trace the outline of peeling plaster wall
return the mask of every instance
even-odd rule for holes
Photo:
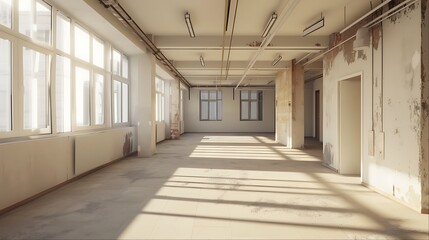
[[[422,17],[422,52],[421,56],[422,60],[422,88],[423,86],[422,95],[422,109],[423,113],[422,120],[422,137],[421,135],[422,150],[420,166],[421,171],[420,173],[422,185],[422,211],[429,214],[429,116],[429,58],[429,0],[423,0],[421,9]]]
[[[314,96],[314,81],[309,82],[305,83],[305,98],[304,102],[305,106],[305,111],[304,116],[305,116],[304,120],[305,124],[305,137],[313,137],[315,136],[314,131],[314,102],[315,101]]]
[[[421,188],[420,170],[421,162],[421,96],[422,92],[421,55],[421,19],[420,2],[413,8],[408,8],[382,24],[372,29],[372,47],[362,51],[353,52],[353,39],[324,56],[324,91],[323,104],[324,108],[323,121],[324,162],[335,169],[339,169],[338,128],[338,82],[355,75],[362,75],[362,146],[361,150],[362,160],[362,182],[388,195],[395,197],[411,207],[420,210],[422,193]],[[341,42],[341,36],[344,40],[349,36],[333,35],[331,44]]]
[[[222,121],[200,121],[199,100],[200,90],[205,90],[208,88],[191,88],[190,90],[191,98],[187,95],[183,98],[184,104],[184,112],[185,132],[274,132],[274,94],[275,94],[274,90],[263,90],[263,112],[262,121],[240,121],[240,92],[236,90],[234,100],[233,97],[233,88],[230,87],[220,88],[222,92]]]
[[[319,124],[320,128],[319,130],[320,142],[324,141],[323,140],[323,78],[319,78],[314,81],[314,91],[313,96],[317,90],[320,94],[319,99],[320,97],[320,115]]]
[[[285,70],[278,73],[276,79],[276,110],[275,133],[275,140],[283,145],[290,146],[291,142],[291,133],[290,124],[292,116],[291,108],[292,96],[291,88],[292,82],[292,70]]]

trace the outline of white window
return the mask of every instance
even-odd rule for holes
[[[66,53],[70,54],[70,19],[65,16],[59,12],[57,12],[56,33],[56,48]]]
[[[93,41],[92,46],[93,50],[92,61],[93,64],[101,68],[104,68],[104,42],[95,37],[93,37]]]
[[[243,121],[261,121],[262,119],[262,98],[263,94],[262,91],[244,91],[244,90],[240,92],[240,105],[241,103],[240,111],[241,109],[240,119]]]
[[[76,124],[78,127],[85,126],[90,126],[90,75],[89,70],[81,67],[76,67],[75,70],[75,104]]]
[[[128,84],[122,83],[122,122],[128,122],[128,118],[129,112],[128,110],[129,106],[128,100],[129,96],[128,91],[129,91],[128,86]]]
[[[0,58],[0,132],[7,132],[12,131],[12,75],[11,71],[12,67],[11,46],[11,42],[7,40],[0,38],[0,53],[1,51]]]
[[[128,78],[128,58],[124,56],[122,56],[122,77],[127,78]]]
[[[222,92],[219,90],[201,90],[200,93],[200,120],[203,121],[218,121],[222,120]]]
[[[70,59],[62,56],[57,55],[56,58],[56,102],[56,126],[57,132],[71,132],[71,95],[70,91],[71,87],[71,66]]]
[[[114,49],[112,51],[112,74],[114,74],[120,76],[121,76],[121,53],[118,51]]]
[[[164,80],[157,78],[156,79],[156,121],[165,121],[165,84]]]
[[[114,80],[113,83],[112,91],[112,95],[113,115],[113,123],[121,123],[122,121],[122,97],[121,82]]]
[[[51,18],[52,14],[51,6],[43,1],[39,0],[19,0],[19,30],[22,34],[26,35],[35,40],[49,44],[51,43],[52,22]]]
[[[95,123],[96,125],[100,125],[104,124],[104,96],[104,76],[100,74],[96,73],[95,72],[94,77],[95,105]]]
[[[0,0],[0,24],[9,28],[13,27],[12,26],[12,0]]]
[[[23,47],[23,67],[24,105],[24,129],[46,129],[49,124],[48,96],[49,68],[49,56],[26,47]]]
[[[89,62],[90,50],[90,36],[88,32],[88,31],[77,25],[74,28],[74,42],[75,40],[74,49],[75,57],[76,57],[87,62]]]

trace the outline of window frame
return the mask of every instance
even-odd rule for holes
[[[219,101],[220,103],[220,109],[222,110],[222,103],[223,102],[222,98],[223,98],[222,94],[222,90],[218,89],[210,89],[208,90],[200,90],[199,95],[199,117],[200,121],[222,121],[223,119],[223,115],[222,113],[223,111],[221,111],[220,117],[219,115]],[[216,106],[216,119],[210,119],[210,102],[215,102]],[[208,102],[207,114],[208,118],[207,119],[203,119],[202,116],[202,103],[204,102]],[[216,100],[210,99],[210,92],[213,92],[216,91]],[[205,91],[206,91],[208,95],[208,99],[202,99],[202,93]],[[220,99],[219,97],[220,94]]]
[[[263,91],[261,90],[240,90],[240,116],[240,121],[263,121]],[[251,118],[252,112],[251,103],[256,101],[258,110],[258,115],[257,119],[253,119]],[[243,119],[242,112],[242,103],[247,101],[248,105],[248,117],[247,119]],[[251,99],[251,97],[250,97],[252,92],[256,92],[257,94],[257,99]],[[248,92],[248,99],[242,99],[242,96],[243,92]]]

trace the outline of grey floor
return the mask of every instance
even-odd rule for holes
[[[321,165],[321,147],[313,142],[307,150],[290,150],[273,142],[272,135],[184,134],[180,140],[166,141],[158,145],[156,156],[147,159],[129,158],[105,168],[1,216],[0,221],[0,239],[198,239],[428,239],[429,215],[422,215],[360,185],[359,177],[341,176]]]

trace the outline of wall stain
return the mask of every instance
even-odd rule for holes
[[[323,150],[324,160],[324,162],[330,165],[333,163],[333,156],[334,158],[333,153],[334,155],[333,151],[333,147],[331,143],[326,143]]]
[[[377,51],[380,45],[382,34],[382,27],[381,23],[378,24],[372,27],[372,44],[374,49]]]
[[[128,156],[132,151],[133,145],[132,136],[132,132],[128,132],[125,136],[125,140],[123,146],[123,156]]]
[[[416,9],[416,3],[413,4],[401,11],[390,17],[390,21],[394,24],[399,23],[401,18],[405,16],[405,17],[409,17],[409,13]],[[394,0],[388,4],[390,9],[391,8],[392,8],[401,2],[403,1],[398,0]]]

